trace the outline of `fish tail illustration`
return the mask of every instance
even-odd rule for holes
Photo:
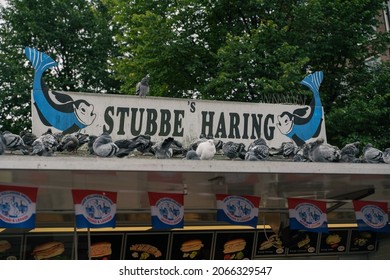
[[[323,76],[323,71],[318,71],[305,77],[301,82],[301,84],[307,86],[313,93],[318,94],[319,94],[319,89],[321,84],[323,80],[324,74]]]
[[[25,54],[32,64],[35,70],[43,73],[46,69],[50,68],[57,65],[57,64],[52,58],[47,55],[32,48],[26,46],[25,50]]]
[[[25,54],[26,56],[32,64],[35,70],[34,83],[34,89],[40,89],[41,87],[41,83],[40,81],[45,70],[46,70],[57,65],[57,64],[52,58],[47,55],[32,48],[26,46],[25,50]]]

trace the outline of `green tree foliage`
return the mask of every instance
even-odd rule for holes
[[[334,118],[337,112],[347,110],[350,116],[357,113],[350,110],[357,109],[350,104],[359,103],[360,94],[369,89],[361,83],[365,80],[369,80],[373,74],[367,70],[366,59],[384,52],[389,44],[388,33],[380,34],[374,27],[378,25],[378,17],[384,3],[376,0],[333,1],[321,0],[272,1],[258,0],[242,1],[234,0],[160,1],[156,0],[136,1],[114,0],[110,9],[120,32],[116,37],[121,49],[121,55],[115,60],[114,70],[123,83],[121,92],[132,95],[136,84],[146,73],[150,73],[151,95],[178,97],[192,97],[208,99],[259,102],[288,100],[288,96],[308,96],[310,102],[310,94],[298,83],[306,76],[305,67],[309,64],[313,71],[324,70],[325,79],[321,86],[321,94],[326,116],[328,140],[336,145],[342,145],[349,139],[357,137],[369,137],[363,133],[365,125],[370,125],[370,114],[360,116],[359,128],[361,132],[354,137],[347,136],[341,139],[338,135],[350,135],[350,130],[358,120],[351,118],[340,119]],[[370,140],[374,144],[383,145],[386,141],[372,138]],[[339,134],[344,127],[345,133]],[[371,92],[363,94],[370,96]]]
[[[50,87],[59,90],[90,92],[100,92],[104,91],[117,92],[118,82],[112,78],[109,69],[110,57],[117,55],[113,46],[113,28],[110,28],[110,20],[106,6],[100,1],[72,0],[68,1],[50,0],[9,0],[6,7],[0,9],[0,36],[1,40],[0,57],[0,91],[1,123],[5,129],[17,132],[31,127],[31,120],[30,93],[32,88],[33,70],[24,55],[24,49],[27,45],[46,53],[59,62],[59,66],[54,69],[50,75],[46,75],[46,81]]]
[[[136,83],[147,73],[151,74],[152,95],[179,97],[187,97],[196,96],[207,99],[250,101],[259,101],[261,94],[267,94],[275,86],[278,92],[291,89],[302,76],[302,67],[309,59],[300,53],[298,48],[286,42],[288,30],[283,26],[279,26],[266,14],[275,8],[274,6],[265,6],[266,1],[147,1],[134,1],[130,4],[123,0],[115,0],[111,8],[114,20],[122,32],[116,36],[122,55],[115,60],[114,68],[118,78],[123,82],[121,92],[128,94],[133,93]]]
[[[388,62],[371,69],[365,73],[360,73],[356,75],[360,80],[355,88],[353,93],[343,99],[339,99],[341,104],[334,106],[333,110],[327,115],[326,123],[330,124],[327,129],[328,134],[332,135],[331,141],[344,145],[351,142],[360,141],[362,147],[369,142],[382,149],[390,147],[390,127],[389,123],[390,117],[390,64]]]

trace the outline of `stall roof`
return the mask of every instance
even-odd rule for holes
[[[355,219],[351,199],[359,199],[381,201],[390,201],[390,164],[293,162],[289,161],[257,161],[225,160],[193,161],[178,159],[161,160],[153,158],[144,158],[130,157],[121,159],[113,158],[66,156],[39,157],[35,156],[3,155],[0,159],[0,184],[39,187],[37,206],[38,222],[42,225],[71,224],[73,217],[73,204],[70,189],[76,188],[112,191],[118,191],[118,224],[129,226],[150,224],[150,210],[147,191],[185,193],[186,222],[190,225],[215,224],[215,215],[216,209],[215,194],[220,193],[243,195],[256,195],[261,197],[260,212],[265,214],[259,216],[260,223],[267,223],[266,218],[277,215],[283,218],[287,213],[287,197],[297,197],[326,200],[329,208],[328,219],[330,223],[353,223]]]

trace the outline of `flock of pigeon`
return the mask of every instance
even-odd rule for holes
[[[224,142],[201,135],[186,147],[180,142],[171,137],[154,143],[149,135],[140,135],[131,139],[123,139],[114,141],[108,133],[103,133],[99,136],[76,133],[70,134],[54,133],[49,128],[47,132],[38,137],[30,132],[23,132],[19,135],[6,131],[0,133],[0,155],[6,153],[14,153],[27,155],[50,156],[54,154],[65,152],[72,154],[85,150],[89,154],[104,158],[113,157],[123,158],[137,153],[153,156],[158,159],[181,158],[187,160],[211,160],[218,157],[233,160],[262,161],[282,158],[297,162],[337,162],[360,163],[385,163],[390,164],[390,147],[382,151],[369,144],[365,145],[360,151],[359,142],[347,144],[341,149],[326,143],[322,138],[299,147],[292,142],[285,142],[278,148],[270,148],[264,139],[260,138],[252,142],[247,148],[245,144],[231,141]]]

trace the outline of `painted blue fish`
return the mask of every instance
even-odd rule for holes
[[[322,105],[319,93],[319,88],[323,80],[323,71],[319,71],[306,76],[301,82],[301,84],[307,86],[313,93],[313,99],[308,107],[297,109],[291,113],[286,111],[277,117],[278,119],[277,126],[281,133],[289,137],[299,146],[303,145],[308,140],[319,135],[323,119]]]
[[[26,47],[25,49],[25,53],[35,70],[33,86],[33,95],[34,103],[40,119],[43,124],[47,126],[51,126],[61,131],[66,134],[76,132],[92,124],[96,117],[93,105],[82,99],[74,101],[69,95],[62,93],[53,91],[49,91],[43,80],[43,73],[48,69],[57,65],[55,61],[47,55],[32,48]]]

